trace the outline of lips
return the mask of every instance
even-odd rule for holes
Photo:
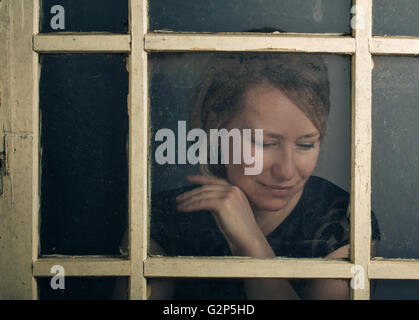
[[[290,194],[294,186],[271,185],[267,185],[262,183],[260,183],[267,191],[274,195],[282,197],[287,196]]]
[[[286,186],[270,185],[266,185],[270,188],[278,190],[292,189],[292,186]]]

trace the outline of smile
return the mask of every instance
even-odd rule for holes
[[[293,186],[288,186],[272,185],[268,185],[259,182],[260,184],[272,194],[278,196],[284,197],[289,195],[291,192],[293,188]]]

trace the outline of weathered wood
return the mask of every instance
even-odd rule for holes
[[[2,57],[6,56],[5,64],[0,65],[4,73],[1,77],[1,108],[2,124],[1,133],[5,148],[8,167],[8,174],[2,178],[3,182],[3,193],[0,198],[0,299],[29,299],[36,298],[37,294],[36,282],[32,275],[32,262],[37,254],[37,219],[39,190],[38,185],[38,174],[37,123],[38,102],[37,97],[38,63],[37,54],[32,51],[32,36],[38,25],[38,1],[13,0],[1,1],[0,8],[1,21],[6,15],[7,25],[2,25],[1,33],[6,43],[0,47]]]
[[[370,49],[372,54],[379,55],[419,55],[419,38],[407,37],[373,37],[370,41]]]
[[[352,71],[352,111],[351,123],[352,127],[351,138],[351,199],[350,203],[351,225],[351,240],[350,249],[352,262],[364,270],[364,288],[352,288],[351,295],[353,299],[369,299],[370,294],[369,287],[369,281],[367,277],[367,269],[370,256],[371,234],[371,141],[371,123],[372,59],[369,49],[369,39],[371,38],[372,22],[372,0],[358,0],[353,3],[362,8],[364,20],[361,27],[353,30],[356,43],[356,52],[353,58]]]
[[[307,259],[292,259],[288,258],[268,259],[236,258],[197,258],[181,258],[153,257],[145,260],[145,277],[180,277],[199,278],[203,277],[226,278],[334,278],[343,279],[352,277],[351,270],[353,265],[349,261],[339,260]]]
[[[193,34],[165,33],[150,33],[145,36],[145,49],[148,51],[245,51],[270,52],[280,51],[283,52],[316,52],[329,53],[352,54],[355,52],[355,40],[351,37],[323,36],[303,35],[299,36],[295,35],[273,35],[244,34],[240,35],[234,34]]]
[[[369,262],[368,273],[369,278],[374,279],[414,279],[419,280],[419,260],[392,259],[375,259]]]
[[[130,0],[130,20],[132,40],[132,44],[129,69],[130,73],[129,96],[129,114],[130,116],[129,143],[129,237],[131,266],[130,289],[130,299],[147,299],[147,287],[146,280],[143,273],[143,262],[147,256],[148,222],[148,130],[148,87],[147,56],[144,50],[143,36],[147,31],[147,1],[143,0]]]
[[[129,276],[131,269],[131,263],[129,260],[117,258],[87,257],[52,257],[48,258],[40,258],[34,262],[33,273],[35,277],[52,277],[51,268],[55,265],[59,265],[63,267],[65,272],[65,276]]]
[[[34,50],[40,53],[58,53],[81,52],[110,53],[121,53],[130,52],[131,48],[131,35],[109,34],[69,34],[61,33],[59,34],[40,34],[34,35]]]

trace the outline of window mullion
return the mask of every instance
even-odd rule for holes
[[[33,273],[35,277],[51,277],[51,268],[55,265],[59,265],[64,268],[66,276],[77,276],[81,277],[98,276],[111,276],[118,277],[129,276],[131,268],[130,261],[122,258],[109,258],[103,257],[81,256],[76,257],[72,256],[73,257],[47,257],[39,259],[34,262]]]
[[[198,278],[203,277],[226,278],[322,278],[348,279],[352,277],[351,270],[353,265],[350,261],[342,260],[306,259],[301,258],[297,259],[288,258],[274,259],[262,259],[230,257],[219,258],[189,257],[181,257],[177,258],[169,257],[150,257],[145,262],[145,276],[150,277],[187,277]]]
[[[104,52],[109,53],[117,53],[130,52],[130,43],[131,39],[130,35],[114,34],[36,34],[34,37],[34,50],[38,52],[47,53],[57,53],[80,52],[100,53]]]
[[[391,55],[419,55],[419,37],[414,38],[398,37],[373,37],[370,41],[370,48],[372,54]]]
[[[280,35],[240,34],[193,34],[171,33],[150,33],[145,36],[145,47],[147,51],[155,51],[159,52],[170,51],[232,51],[240,52],[245,51],[270,52],[315,52],[345,54],[353,54],[355,51],[355,40],[351,37],[345,37],[318,35],[290,35],[284,34]]]
[[[0,84],[2,88],[1,99],[1,148],[7,169],[7,174],[0,173],[2,177],[2,193],[0,197],[0,214],[1,218],[0,229],[0,275],[0,299],[37,299],[37,288],[35,279],[32,274],[32,263],[38,253],[38,196],[39,192],[38,179],[38,104],[37,100],[38,58],[32,47],[32,36],[37,30],[37,19],[38,1],[15,0],[2,3],[0,16],[7,15],[7,24],[2,31],[5,38],[1,48],[1,56],[5,55],[7,63],[1,65],[1,71]],[[22,18],[22,12],[25,12],[25,19]]]
[[[146,299],[147,295],[147,287],[146,280],[144,276],[144,261],[147,257],[148,223],[148,198],[147,194],[148,182],[148,103],[147,55],[144,49],[144,35],[147,31],[147,1],[143,0],[130,0],[130,20],[131,44],[131,53],[129,61],[129,74],[130,79],[129,83],[129,121],[130,125],[129,134],[129,236],[131,269],[129,295],[130,299]]]
[[[353,59],[352,72],[352,92],[353,96],[352,103],[351,164],[351,200],[350,204],[351,224],[351,260],[357,267],[358,276],[363,278],[351,288],[351,299],[370,299],[370,292],[368,274],[368,265],[370,258],[371,229],[371,116],[372,86],[371,82],[372,76],[372,58],[369,49],[369,42],[371,38],[372,26],[372,0],[355,0],[357,25],[353,30],[356,43],[356,52]]]

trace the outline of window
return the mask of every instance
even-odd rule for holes
[[[153,278],[272,278],[355,279],[359,283],[351,288],[351,299],[372,299],[370,281],[377,279],[386,279],[376,287],[384,288],[401,286],[405,280],[413,286],[419,277],[417,260],[392,259],[398,257],[390,254],[383,258],[371,258],[371,190],[377,187],[373,178],[374,170],[383,170],[375,157],[376,130],[380,130],[381,112],[375,110],[381,88],[386,86],[386,67],[397,76],[400,66],[399,55],[412,56],[419,54],[419,42],[415,37],[385,36],[388,32],[379,23],[379,12],[385,9],[381,1],[342,1],[342,8],[333,1],[311,1],[312,19],[326,22],[317,29],[288,28],[292,33],[255,33],[238,31],[266,27],[257,24],[259,17],[251,17],[249,26],[230,25],[223,30],[212,30],[204,25],[199,26],[199,21],[212,21],[211,12],[219,11],[216,0],[212,11],[200,20],[194,19],[184,7],[186,18],[176,27],[162,1],[128,0],[126,7],[119,2],[112,25],[99,19],[88,23],[79,14],[77,26],[71,18],[77,16],[65,2],[67,32],[49,31],[47,15],[52,4],[48,1],[2,0],[0,4],[0,53],[7,58],[0,61],[0,79],[2,86],[0,116],[0,214],[3,222],[0,226],[0,272],[9,276],[1,278],[2,295],[8,298],[33,299],[48,297],[47,293],[39,293],[38,287],[49,286],[44,277],[52,277],[51,268],[57,265],[63,267],[70,283],[91,284],[97,294],[116,277],[128,282],[128,298],[133,299],[147,299],[147,280]],[[149,237],[148,222],[150,205],[149,120],[149,67],[155,57],[169,53],[205,54],[216,52],[291,52],[346,56],[351,59],[351,147],[350,182],[351,260],[286,258],[274,259],[179,257],[148,256]],[[123,107],[104,116],[103,126],[96,124],[98,132],[108,125],[106,119],[117,116],[121,124],[112,149],[119,148],[115,158],[107,158],[109,174],[116,174],[110,168],[119,164],[126,144],[125,174],[103,178],[124,186],[119,195],[127,195],[126,201],[121,197],[114,206],[127,213],[123,219],[108,220],[108,224],[129,224],[129,249],[120,251],[110,240],[109,250],[99,251],[82,246],[54,251],[54,240],[43,239],[41,226],[48,221],[48,215],[41,211],[44,191],[42,166],[48,155],[48,150],[43,151],[44,130],[51,130],[63,115],[55,110],[51,94],[60,83],[43,82],[49,74],[62,70],[72,63],[72,70],[80,69],[80,81],[71,85],[75,93],[96,76],[104,83],[98,90],[109,88],[109,100]],[[109,156],[105,142],[96,159]],[[406,64],[415,65],[414,57],[403,57]],[[169,24],[162,24],[158,19],[158,11]],[[114,86],[113,77],[127,80]],[[126,115],[121,97],[127,94]],[[409,127],[408,137],[418,131],[413,127]],[[50,218],[61,204],[57,200],[57,206],[51,210]],[[50,109],[40,101],[52,101]],[[70,147],[62,157],[72,156]],[[417,159],[412,158],[414,169],[417,168]],[[77,123],[73,120],[81,129],[88,124]],[[252,10],[249,0],[245,10]],[[264,15],[267,21],[276,17]],[[176,32],[163,32],[171,27]],[[292,1],[284,1],[285,9]],[[336,19],[340,11],[344,19]],[[404,33],[400,27],[394,34]],[[417,116],[417,110],[407,111]],[[90,143],[100,146],[93,138]],[[51,184],[49,191],[56,191]],[[104,1],[110,5],[116,1]],[[67,255],[55,255],[61,251]]]

